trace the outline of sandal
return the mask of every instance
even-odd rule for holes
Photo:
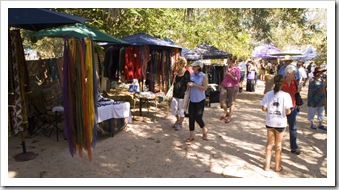
[[[222,120],[226,118],[227,117],[229,117],[229,113],[227,111],[226,115],[224,114],[219,117],[220,120]]]
[[[266,171],[270,170],[270,167],[267,167],[265,166],[264,165],[263,170]]]
[[[185,142],[192,142],[194,139],[194,137],[189,137],[188,140],[187,138]]]
[[[226,118],[225,121],[225,123],[230,123],[231,122],[230,118]]]
[[[283,170],[283,167],[279,166],[281,167],[277,170],[276,168],[275,172],[279,172]]]
[[[224,114],[220,116],[219,119],[222,120],[226,118],[227,116],[228,115],[224,115]]]

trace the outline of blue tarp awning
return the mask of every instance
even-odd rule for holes
[[[188,61],[193,61],[201,59],[225,59],[228,57],[232,56],[232,55],[228,53],[218,49],[215,47],[211,45],[204,43],[203,43],[186,53],[184,56]]]
[[[303,54],[299,56],[296,56],[292,59],[297,60],[313,60],[318,54],[318,53],[314,47],[310,46],[300,54]]]
[[[37,31],[48,28],[56,27],[69,24],[79,23],[83,23],[90,20],[86,18],[70,15],[71,14],[62,13],[41,8],[8,8],[8,26],[10,26],[24,29]]]
[[[121,40],[125,41],[132,45],[146,45],[161,46],[166,47],[177,48],[182,49],[182,47],[160,39],[144,33],[140,33],[136,34],[121,38]]]

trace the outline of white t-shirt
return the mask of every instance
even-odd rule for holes
[[[266,125],[270,127],[285,127],[288,125],[287,120],[285,109],[293,107],[292,100],[289,94],[285,92],[281,91],[280,91],[275,94],[273,90],[272,90],[268,92],[267,92],[262,100],[262,106],[266,107],[267,108],[266,117]]]

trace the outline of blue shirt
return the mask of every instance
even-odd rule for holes
[[[285,70],[286,66],[284,65],[282,65],[279,70],[278,73],[280,75],[286,76]],[[294,67],[296,67],[296,71],[297,71],[295,75],[295,78],[298,82],[300,80],[300,76],[299,69],[298,70],[297,66]]]
[[[205,91],[200,90],[195,87],[191,87],[190,92],[190,101],[196,103],[200,102],[205,99],[206,99]],[[199,72],[199,74],[197,75],[193,72],[190,77],[191,82],[192,82],[200,86],[202,86],[205,75],[203,72]]]

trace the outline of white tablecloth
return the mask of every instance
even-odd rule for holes
[[[98,107],[98,123],[113,118],[128,118],[128,123],[132,123],[132,119],[130,109],[130,103],[128,102],[123,102],[119,104],[102,106]]]
[[[130,103],[128,102],[123,102],[119,104],[102,106],[98,107],[98,123],[113,118],[128,118],[128,123],[132,123],[132,120],[130,108]],[[63,112],[64,110],[63,106],[55,106],[57,107],[53,107],[52,111],[55,112]]]

